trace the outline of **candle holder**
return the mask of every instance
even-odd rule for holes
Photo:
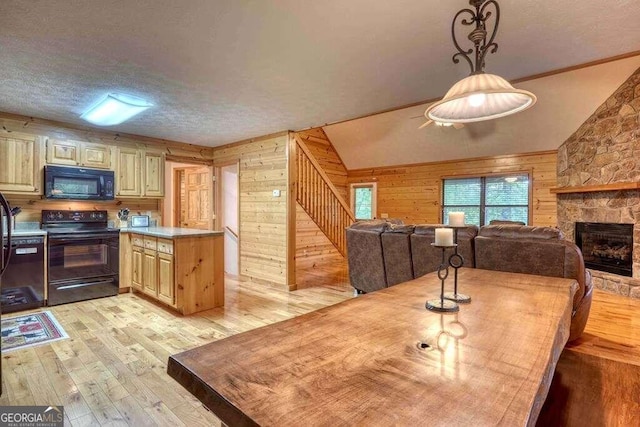
[[[458,238],[458,230],[461,228],[466,228],[466,226],[450,226],[453,228],[455,249],[453,254],[449,257],[448,262],[451,267],[454,268],[454,291],[445,293],[443,297],[448,300],[460,303],[471,303],[471,298],[469,295],[458,293],[458,269],[464,265],[464,259],[460,253],[459,255],[457,242]]]
[[[457,243],[451,246],[439,246],[432,243],[431,245],[436,248],[440,248],[442,251],[442,261],[437,271],[438,277],[441,281],[441,289],[440,298],[428,300],[425,305],[426,309],[437,312],[447,312],[447,313],[459,311],[459,307],[456,302],[445,298],[444,285],[446,279],[449,273],[449,266],[445,261],[445,250],[448,248],[457,247]]]

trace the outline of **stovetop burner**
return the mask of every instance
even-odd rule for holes
[[[47,231],[51,234],[65,234],[95,232],[117,232],[118,230],[108,226],[108,216],[107,211],[64,211],[42,210],[42,229]]]

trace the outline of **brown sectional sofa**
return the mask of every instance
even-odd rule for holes
[[[590,274],[585,268],[581,252],[574,243],[566,240],[558,229],[547,227],[537,227],[509,224],[496,224],[479,228],[471,226],[458,230],[458,249],[465,261],[464,266],[486,269],[575,279],[580,286],[574,298],[570,342],[582,334],[590,310],[593,288]],[[374,220],[357,222],[347,229],[347,247],[350,279],[353,287],[360,292],[370,292],[410,280],[436,270],[442,261],[442,251],[431,246],[434,241],[435,229],[443,225],[404,225],[398,220]]]

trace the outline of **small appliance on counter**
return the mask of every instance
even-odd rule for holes
[[[132,215],[130,218],[129,222],[129,226],[133,228],[134,227],[149,227],[150,225],[150,219],[148,215]]]

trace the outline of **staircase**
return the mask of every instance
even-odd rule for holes
[[[296,164],[295,177],[295,189],[296,200],[315,223],[331,242],[342,256],[346,256],[346,230],[354,221],[354,216],[351,210],[318,162],[299,135],[294,134]]]

